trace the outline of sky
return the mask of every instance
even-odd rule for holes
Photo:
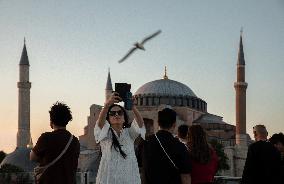
[[[247,131],[251,136],[252,127],[256,124],[265,124],[270,134],[284,132],[284,71],[284,0],[278,0],[180,0],[176,1],[168,0],[110,0],[106,1],[90,0],[79,1],[75,0],[51,0],[47,1],[29,0],[22,1],[14,0],[0,0],[0,75],[2,79],[0,91],[0,149],[8,153],[15,149],[18,118],[18,94],[17,83],[19,79],[19,63],[25,37],[30,65],[31,97],[31,131],[34,144],[42,132],[52,131],[49,125],[49,110],[51,105],[57,101],[62,101],[69,105],[73,114],[73,121],[68,125],[68,129],[76,136],[82,135],[89,113],[89,109],[92,104],[104,104],[104,92],[109,66],[113,83],[118,82],[126,82],[131,84],[133,93],[145,83],[162,78],[166,65],[169,79],[176,80],[189,86],[197,96],[207,102],[207,112],[221,116],[226,123],[235,124],[235,94],[234,83],[236,79],[236,66],[241,26],[243,29],[243,41],[246,64],[247,98]],[[145,44],[146,51],[136,51],[125,62],[118,64],[118,60],[122,58],[134,43],[160,29],[162,33]]]

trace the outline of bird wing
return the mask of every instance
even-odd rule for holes
[[[158,31],[151,35],[143,39],[141,43],[142,45],[149,40],[161,33],[161,30],[158,30]]]
[[[138,48],[134,47],[133,48],[129,50],[127,54],[121,59],[117,62],[120,63],[121,63],[130,55]]]

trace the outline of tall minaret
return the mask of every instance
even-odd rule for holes
[[[108,74],[106,86],[105,91],[105,99],[107,100],[111,95],[113,91],[111,79],[110,73],[110,69],[108,69]]]
[[[242,37],[242,33],[243,31],[241,29],[239,48],[237,66],[237,80],[234,84],[234,85],[236,92],[236,144],[239,145],[247,145],[246,124],[246,90],[248,85],[245,81],[245,62],[243,48]]]
[[[19,148],[24,147],[26,148],[28,144],[29,144],[31,139],[30,128],[30,92],[31,84],[29,81],[29,61],[27,53],[25,39],[24,41],[24,45],[19,65],[19,82],[17,83],[19,91],[18,96],[18,122],[17,143],[17,147]]]

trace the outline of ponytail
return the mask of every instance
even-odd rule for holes
[[[112,128],[110,128],[110,130],[112,134],[112,146],[110,147],[114,147],[114,149],[118,152],[120,152],[121,156],[125,159],[127,155],[125,153],[121,148],[121,146]]]

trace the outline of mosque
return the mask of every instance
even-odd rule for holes
[[[226,174],[230,176],[241,176],[246,157],[247,147],[250,138],[246,132],[246,92],[247,84],[245,81],[245,64],[242,39],[242,33],[240,39],[237,66],[237,80],[234,84],[236,92],[236,126],[224,122],[221,116],[207,112],[207,103],[201,98],[197,96],[189,86],[169,78],[166,68],[164,75],[161,79],[154,80],[147,83],[138,88],[134,94],[137,103],[137,107],[141,114],[144,120],[146,129],[146,136],[155,133],[158,129],[157,117],[158,111],[166,107],[174,109],[177,113],[177,127],[182,124],[192,125],[199,124],[207,131],[209,139],[216,139],[225,146],[225,151],[229,159],[230,170]],[[29,61],[25,42],[23,49],[19,65],[19,69],[20,80],[18,83],[19,94],[18,105],[18,122],[17,147],[14,152],[8,154],[2,162],[0,166],[6,163],[12,164],[20,167],[27,171],[31,171],[35,167],[35,163],[31,162],[28,155],[33,145],[32,144],[30,129],[30,92],[31,84],[29,80]],[[87,124],[84,128],[84,134],[79,137],[81,149],[79,160],[78,170],[84,173],[88,173],[89,181],[95,181],[95,178],[99,163],[100,156],[99,145],[97,145],[94,136],[94,127],[102,106],[97,104],[90,105],[90,114],[88,118]],[[105,92],[105,98],[107,99],[113,91],[111,78],[109,70],[107,78]],[[130,113],[130,119],[133,118]]]
[[[232,176],[241,176],[246,156],[247,143],[250,142],[250,138],[246,131],[246,111],[245,107],[246,103],[246,90],[247,84],[245,81],[245,64],[242,40],[242,35],[240,36],[239,51],[237,65],[237,81],[234,85],[236,92],[236,126],[224,122],[222,117],[211,113],[207,112],[207,103],[195,94],[192,89],[185,84],[168,78],[166,67],[163,79],[158,79],[147,83],[138,88],[134,95],[137,102],[137,108],[143,117],[146,129],[146,136],[155,133],[158,129],[158,124],[157,119],[158,111],[168,106],[177,112],[177,120],[176,133],[178,125],[185,124],[189,125],[197,124],[201,125],[207,132],[209,139],[216,139],[225,146],[225,151],[229,159],[230,170],[224,173],[224,174]],[[90,108],[90,113],[87,124],[84,129],[84,134],[78,137],[81,145],[81,154],[79,160],[79,166],[82,171],[89,173],[90,180],[95,180],[96,172],[98,168],[99,152],[99,147],[96,143],[94,136],[94,127],[102,106],[94,103]],[[105,93],[106,100],[111,95],[113,90],[110,72],[108,72]]]

